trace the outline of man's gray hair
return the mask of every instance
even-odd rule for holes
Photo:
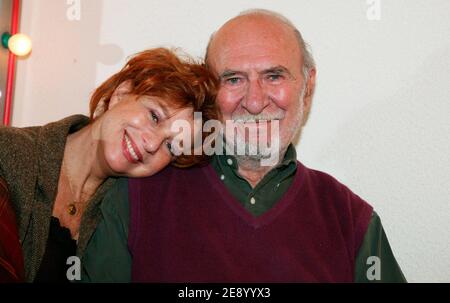
[[[291,28],[294,32],[302,54],[303,56],[303,64],[302,69],[305,82],[309,77],[309,73],[311,69],[315,69],[316,65],[309,46],[304,40],[300,32],[292,22],[288,19],[282,15],[276,12],[264,9],[250,9],[241,12],[238,16],[259,15],[263,15],[273,17],[286,25]],[[206,49],[205,60],[206,64],[208,64],[208,59],[210,46],[215,34],[214,32],[211,36]]]

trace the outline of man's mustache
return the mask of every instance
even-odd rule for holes
[[[233,115],[231,121],[237,123],[253,122],[260,121],[265,121],[280,120],[284,118],[284,114],[282,113],[278,113],[276,114],[260,114],[254,115],[250,114],[238,115]]]

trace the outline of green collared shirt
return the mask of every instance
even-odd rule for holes
[[[105,197],[101,206],[103,219],[99,224],[82,259],[82,282],[124,282],[131,281],[131,257],[127,248],[129,220],[128,189],[128,183],[126,178],[121,178]],[[292,183],[297,168],[296,161],[296,152],[294,147],[290,145],[281,163],[272,169],[254,188],[239,174],[236,159],[230,156],[223,155],[214,157],[212,163],[217,173],[228,189],[245,208],[257,217],[267,211],[276,204]],[[406,282],[401,270],[395,259],[378,215],[374,211],[372,218],[355,262],[355,282]]]
[[[258,184],[254,188],[239,174],[237,161],[234,156],[224,155],[220,155],[213,158],[212,165],[220,178],[236,199],[241,202],[246,209],[255,216],[261,215],[273,206],[282,196],[288,189],[294,179],[295,174],[297,167],[296,160],[297,162],[296,152],[294,146],[290,145],[286,152],[283,160],[277,166],[270,170]]]

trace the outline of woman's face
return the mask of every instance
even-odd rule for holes
[[[162,102],[158,97],[144,96],[137,96],[129,94],[122,94],[118,96],[111,98],[108,110],[99,118],[100,126],[100,164],[110,175],[134,177],[143,177],[155,174],[175,159],[171,151],[172,139],[178,134],[171,131],[172,124],[177,120],[186,120],[193,127],[193,112],[191,108],[176,109],[165,104],[170,102]]]

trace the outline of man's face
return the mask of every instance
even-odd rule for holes
[[[216,34],[210,48],[208,62],[214,72],[220,79],[221,84],[217,97],[217,101],[223,116],[224,122],[231,120],[238,124],[248,120],[256,120],[255,126],[259,128],[265,123],[257,123],[267,121],[268,128],[275,121],[279,121],[279,129],[280,151],[284,151],[293,139],[297,131],[301,128],[303,112],[302,93],[304,86],[301,52],[293,30],[273,19],[245,17],[235,19],[228,23]]]

